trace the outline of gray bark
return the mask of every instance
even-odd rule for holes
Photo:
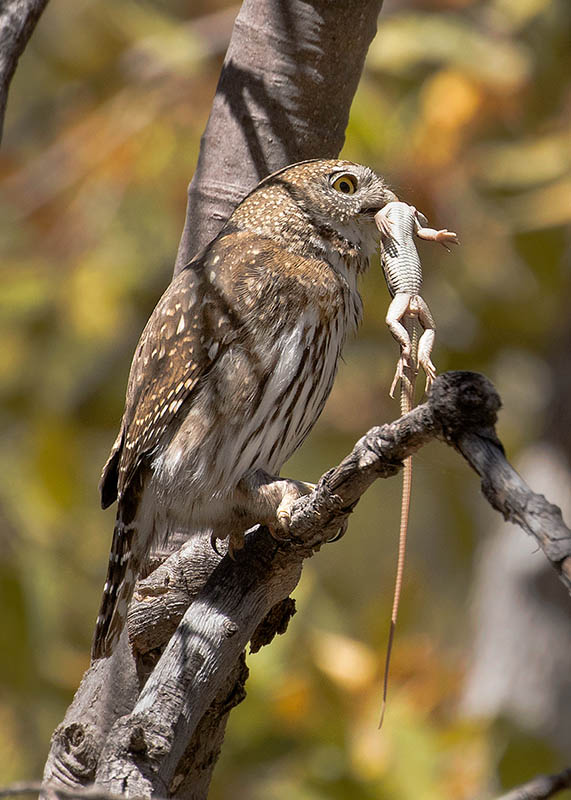
[[[10,84],[18,62],[44,9],[47,4],[48,0],[3,0],[0,4],[0,143],[2,139],[4,120]]]
[[[382,0],[346,0],[342,3],[320,0],[245,0],[238,14],[213,103],[212,110],[202,141],[197,168],[189,188],[186,220],[175,265],[175,274],[217,234],[238,203],[263,177],[293,162],[314,158],[337,157],[342,147],[350,109],[370,42],[374,37]]]

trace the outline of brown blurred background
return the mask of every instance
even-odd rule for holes
[[[221,1],[51,0],[20,63],[10,94],[0,161],[0,433],[0,607],[0,782],[40,776],[52,730],[60,721],[86,667],[115,513],[99,511],[97,481],[120,419],[130,358],[147,317],[170,278],[184,217],[186,194],[237,6]],[[523,533],[504,525],[485,505],[474,473],[443,445],[422,449],[416,460],[408,562],[384,729],[377,733],[382,671],[395,568],[400,481],[378,482],[356,508],[347,536],[308,562],[296,594],[298,611],[286,635],[249,660],[248,699],[233,713],[212,789],[212,798],[400,798],[471,798],[563,766],[571,744],[560,725],[571,704],[566,656],[571,618],[561,587]],[[439,327],[433,359],[439,369],[481,370],[494,381],[504,400],[498,429],[509,455],[532,485],[560,504],[569,504],[570,389],[571,11],[567,0],[387,0],[353,107],[343,155],[381,171],[401,197],[421,209],[434,226],[457,230],[463,245],[452,253],[421,243],[426,296]],[[348,345],[334,391],[314,432],[283,473],[312,481],[340,459],[367,428],[398,416],[398,403],[387,397],[398,351],[384,324],[388,295],[377,261],[364,281],[365,321],[358,338]],[[511,693],[520,675],[527,676],[519,700]],[[528,600],[540,610],[518,619]],[[501,590],[513,584],[511,606]],[[529,565],[510,576],[512,565]]]

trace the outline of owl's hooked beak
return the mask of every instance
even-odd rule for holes
[[[360,213],[374,216],[386,205],[391,202],[398,201],[399,199],[393,191],[389,189],[383,189],[383,200],[378,204],[367,206],[361,209]]]

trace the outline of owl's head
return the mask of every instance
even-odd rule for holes
[[[344,160],[330,159],[316,159],[298,163],[277,171],[260,182],[238,207],[231,218],[233,224],[282,240],[293,248],[303,238],[319,236],[326,240],[333,232],[372,254],[378,239],[374,216],[385,204],[396,199],[396,195],[388,188],[384,180],[368,167]]]

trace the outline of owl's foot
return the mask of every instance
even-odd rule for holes
[[[228,546],[228,553],[232,559],[244,544],[244,532],[257,524],[267,527],[273,538],[280,541],[288,539],[292,508],[296,500],[314,490],[316,484],[273,476],[262,470],[258,470],[240,480],[232,499],[231,512],[220,519],[211,535],[211,543],[214,550],[221,555],[217,546],[217,540],[229,537]]]
[[[229,535],[228,550],[228,554],[233,561],[235,559],[235,555],[237,551],[242,549],[244,545],[244,533],[240,531],[233,530]]]
[[[253,524],[257,522],[267,527],[274,538],[278,540],[282,540],[288,537],[291,518],[291,511],[295,501],[314,490],[315,484],[292,479],[282,478],[270,475],[261,469],[242,479],[238,485],[236,494],[237,504],[244,516],[249,517]]]
[[[309,494],[316,488],[316,484],[293,480],[285,479],[279,482],[285,483],[287,487],[276,512],[277,522],[277,526],[269,524],[268,528],[272,536],[280,541],[288,538],[291,519],[291,511],[294,504],[300,497]]]
[[[212,548],[221,558],[226,554],[218,549],[218,540],[228,539],[227,553],[233,561],[235,560],[237,551],[243,549],[245,538],[245,533],[240,527],[236,527],[236,522],[226,524],[222,529],[215,528],[211,534],[210,541]],[[227,532],[228,529],[232,529],[229,535]]]

